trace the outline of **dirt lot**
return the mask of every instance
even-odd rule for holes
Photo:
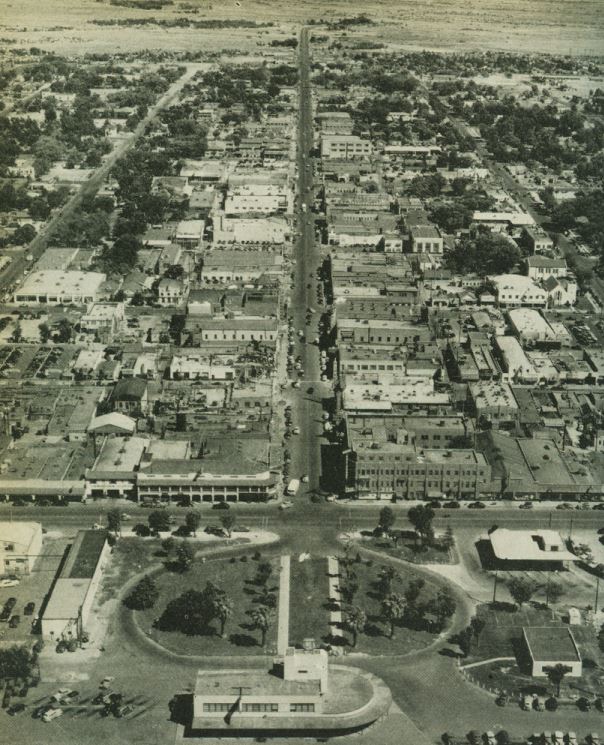
[[[334,19],[364,13],[376,21],[374,26],[363,26],[349,33],[371,36],[377,34],[382,41],[407,48],[452,49],[462,50],[479,49],[570,54],[603,54],[603,5],[598,1],[552,0],[510,0],[504,3],[493,3],[486,0],[468,0],[462,3],[453,3],[449,0],[434,0],[428,3],[418,3],[414,0],[398,0],[395,4],[384,0],[375,0],[357,5],[338,0],[297,3],[256,0],[244,3],[208,3],[203,0],[194,0],[188,5],[199,5],[199,13],[183,10],[178,3],[158,11],[145,11],[77,0],[55,0],[51,3],[40,3],[36,0],[14,0],[0,8],[0,29],[4,37],[14,38],[18,43],[52,49],[60,53],[110,52],[143,49],[201,49],[213,51],[223,48],[238,49],[240,53],[256,49],[258,43],[286,30],[286,26],[314,19]],[[173,18],[181,16],[199,19],[243,19],[280,24],[272,29],[191,30],[187,29],[163,29],[152,26],[129,28],[93,26],[89,22],[92,18],[100,19],[146,17]]]

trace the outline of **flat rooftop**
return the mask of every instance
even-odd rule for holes
[[[578,557],[566,550],[565,545],[559,533],[553,530],[511,530],[503,528],[497,528],[490,535],[491,546],[496,557],[501,560],[522,561],[536,561],[551,562],[576,561]]]
[[[523,627],[523,632],[528,643],[533,660],[538,661],[575,662],[582,660],[570,629],[565,626],[549,626],[547,627]]]
[[[319,695],[321,691],[319,679],[315,680],[285,680],[265,670],[237,670],[221,672],[219,671],[213,672],[202,670],[198,672],[195,688],[195,696],[216,696],[221,695],[233,700],[238,699],[240,686],[245,685],[245,692],[243,696],[243,703],[247,696],[253,697],[271,695],[287,696],[296,695]]]

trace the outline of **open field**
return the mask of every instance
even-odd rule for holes
[[[600,1],[558,0],[510,0],[495,4],[486,0],[469,0],[463,3],[446,0],[418,3],[413,0],[399,0],[395,3],[375,0],[356,6],[342,1],[296,3],[259,0],[238,4],[207,3],[202,0],[191,0],[184,10],[178,2],[161,10],[144,11],[85,0],[55,0],[51,3],[40,3],[33,0],[13,0],[0,7],[0,34],[20,45],[34,45],[61,53],[78,54],[89,52],[124,52],[146,49],[215,51],[233,48],[241,52],[252,51],[273,34],[281,35],[289,26],[316,19],[332,20],[363,13],[373,20],[375,25],[355,27],[349,32],[360,37],[379,36],[380,40],[395,48],[432,49],[467,51],[474,49],[583,55],[600,55],[604,53],[604,8]],[[275,23],[275,28],[191,30],[184,28],[163,29],[156,26],[133,28],[96,26],[89,23],[91,19],[150,18],[170,19],[188,17],[196,21],[212,19],[239,19]],[[198,6],[198,13],[187,9]]]

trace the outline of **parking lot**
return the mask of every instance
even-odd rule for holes
[[[41,554],[36,561],[32,573],[19,579],[19,584],[15,586],[0,588],[0,608],[4,607],[9,598],[15,598],[16,602],[12,611],[11,617],[16,615],[20,617],[19,623],[13,629],[9,621],[0,623],[0,642],[5,643],[18,642],[32,638],[32,624],[37,617],[59,566],[68,542],[65,537],[45,536]],[[32,602],[36,604],[33,613],[25,615],[24,610],[26,605]]]

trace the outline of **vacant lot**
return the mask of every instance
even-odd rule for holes
[[[271,562],[273,573],[264,586],[256,581],[256,573],[259,563],[245,556],[232,560],[196,561],[188,571],[181,574],[165,570],[155,577],[160,596],[153,609],[134,613],[141,629],[153,639],[175,653],[186,655],[228,655],[261,654],[261,632],[254,627],[251,615],[253,609],[259,606],[265,585],[276,598],[278,594],[278,563]],[[209,581],[224,591],[233,604],[233,615],[226,623],[224,639],[218,635],[218,622],[211,624],[204,634],[187,635],[178,631],[160,630],[154,627],[155,620],[161,616],[168,603],[190,589],[201,591]],[[266,649],[270,651],[274,648],[276,640],[276,613],[267,634]]]

